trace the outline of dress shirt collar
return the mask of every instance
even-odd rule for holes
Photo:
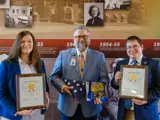
[[[18,59],[20,67],[21,74],[31,73],[29,74],[33,73],[37,73],[35,68],[34,68],[33,64],[29,65],[26,63],[19,57]]]
[[[86,60],[88,48],[84,51],[81,53],[77,47],[76,49],[78,57],[80,54],[83,54],[84,58],[85,62]]]
[[[137,58],[136,61],[139,63],[136,65],[141,65],[141,63],[143,55],[141,55],[138,60]],[[127,64],[132,65],[132,61],[135,60],[130,58],[129,61],[129,63]]]

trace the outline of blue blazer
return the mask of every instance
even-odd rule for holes
[[[65,93],[62,93],[61,90],[62,86],[66,84],[60,79],[62,78],[69,79],[69,80],[88,81],[99,81],[104,82],[107,84],[109,80],[108,75],[108,73],[106,67],[106,60],[103,53],[90,49],[88,49],[87,54],[83,75],[81,78],[78,66],[78,59],[77,61],[78,56],[75,54],[77,53],[75,48],[73,48],[71,49],[65,50],[60,52],[59,56],[57,58],[52,72],[50,78],[52,84],[60,93],[58,103],[58,108],[61,112],[67,116],[73,116],[76,110],[79,103],[79,102],[74,100],[71,96]],[[90,117],[95,115],[101,111],[102,109],[101,105],[92,104],[86,101],[86,98],[81,98],[80,101],[80,103],[84,117]],[[70,65],[70,63],[72,59],[75,59],[76,60],[76,64],[74,65]]]
[[[148,66],[149,66],[148,79],[148,99],[147,101],[148,103],[144,105],[138,105],[134,104],[134,110],[135,120],[159,120],[158,111],[157,101],[160,97],[160,63],[157,61],[150,58],[143,57],[142,60],[141,65]],[[125,105],[124,106],[125,102],[124,99],[120,99],[119,103],[118,116],[118,120],[122,120],[123,118],[124,111]],[[117,63],[116,69],[115,72],[120,71],[120,66],[123,65],[128,64],[129,60],[130,59],[125,59]],[[115,79],[113,79],[111,85],[112,83],[112,87],[116,89],[119,89],[119,86],[115,85]]]
[[[22,116],[18,116],[16,117],[13,115],[17,112],[16,105],[16,76],[17,74],[21,74],[20,69],[19,63],[18,60],[12,61],[10,61],[7,59],[3,61],[2,62],[0,66],[0,97],[0,116],[2,116],[9,119],[14,120],[21,120]],[[42,69],[37,73],[46,73],[44,63],[42,60]],[[47,78],[46,80],[46,90],[48,93],[49,89],[48,91]]]

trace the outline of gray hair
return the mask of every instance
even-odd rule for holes
[[[90,32],[86,26],[80,25],[81,26],[76,26],[74,29],[74,33],[76,30],[83,29],[84,29],[88,32]]]

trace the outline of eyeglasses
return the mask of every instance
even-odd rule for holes
[[[126,46],[127,51],[128,50],[131,50],[133,47],[133,49],[137,49],[141,46],[137,45],[132,45],[134,46]]]
[[[74,36],[77,41],[78,39],[78,42],[81,38],[86,41],[88,39],[88,35],[83,35],[81,36]]]

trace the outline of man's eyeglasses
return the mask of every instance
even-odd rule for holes
[[[81,36],[74,36],[77,41],[78,39],[78,42],[81,38],[86,41],[88,39],[88,35],[83,35]]]
[[[137,49],[141,46],[137,45],[132,45],[134,46],[126,46],[127,51],[128,50],[131,50],[133,47],[133,49]]]

